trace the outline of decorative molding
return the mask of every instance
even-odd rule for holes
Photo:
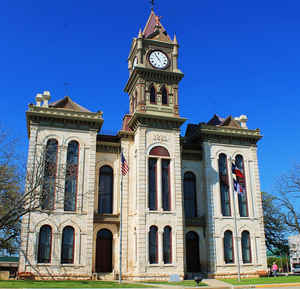
[[[30,104],[27,112],[26,113],[27,124],[28,136],[30,136],[31,126],[32,123],[37,124],[41,126],[47,126],[60,127],[74,129],[78,129],[87,130],[94,129],[98,132],[101,128],[103,123],[102,112],[100,111],[95,113],[89,112],[74,111],[72,110],[55,108],[51,107],[40,107]]]
[[[140,126],[155,128],[164,129],[179,129],[180,127],[186,120],[187,119],[179,117],[173,116],[175,117],[168,116],[156,115],[152,115],[145,113],[139,113],[135,112],[128,124],[128,128],[129,127],[134,131]]]
[[[120,143],[114,143],[104,142],[100,142],[98,141],[96,145],[96,151],[99,152],[110,153],[119,154],[121,150],[121,147]]]

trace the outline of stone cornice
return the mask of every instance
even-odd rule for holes
[[[98,152],[111,153],[119,154],[121,150],[121,145],[120,143],[106,142],[97,141],[96,147],[96,151]]]
[[[134,132],[132,131],[120,130],[117,135],[121,138],[129,138],[133,139],[134,136]]]
[[[239,140],[248,142],[254,144],[256,144],[258,140],[259,140],[263,137],[262,136],[259,129],[253,130],[246,129],[221,126],[212,126],[204,124],[199,124],[196,134],[191,138],[199,138],[203,140],[217,139],[221,140],[222,139],[239,139]]]
[[[179,129],[180,127],[186,120],[185,118],[177,117],[173,116],[155,115],[144,113],[135,112],[131,118],[127,126],[133,130],[131,131],[135,131],[138,126],[142,126],[159,128],[164,129]]]
[[[180,72],[167,71],[163,70],[156,70],[142,67],[137,65],[130,76],[124,89],[125,92],[130,93],[130,90],[132,86],[132,84],[134,84],[138,77],[141,77],[146,80],[158,82],[177,83],[183,78],[184,74]]]
[[[91,112],[86,112],[64,109],[49,107],[43,107],[37,106],[30,104],[28,109],[26,113],[27,124],[28,136],[30,136],[30,122],[32,121],[36,123],[41,123],[52,125],[56,122],[62,122],[64,125],[69,123],[83,125],[92,129],[100,130],[103,123],[102,112],[100,111],[95,113]]]

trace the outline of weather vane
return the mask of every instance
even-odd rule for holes
[[[151,8],[152,11],[154,8],[154,0],[151,0],[149,1],[152,7]]]

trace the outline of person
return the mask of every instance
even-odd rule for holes
[[[274,261],[272,267],[272,272],[274,277],[277,277],[278,266],[277,265]]]

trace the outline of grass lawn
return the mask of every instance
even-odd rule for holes
[[[241,279],[241,281],[239,283],[237,279],[222,279],[222,281],[229,283],[233,285],[241,285],[260,284],[264,284],[283,283],[300,283],[300,276],[281,276],[277,277],[265,277],[257,278]]]
[[[55,281],[32,281],[13,280],[11,281],[0,281],[0,288],[131,288],[152,287],[141,284],[135,283],[134,284],[128,283],[123,283],[119,284],[118,282],[112,281]]]
[[[171,285],[178,286],[195,287],[197,286],[195,281],[193,280],[183,280],[185,281],[176,282],[160,281],[154,281],[144,282],[147,283],[160,285],[159,284]],[[208,286],[204,283],[200,282],[199,285],[200,286]]]

